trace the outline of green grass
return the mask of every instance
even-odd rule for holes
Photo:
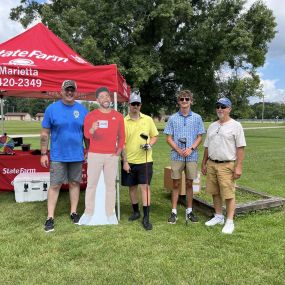
[[[243,284],[267,284],[284,284],[285,276],[284,268],[285,260],[285,217],[284,208],[270,211],[262,211],[236,217],[236,230],[232,236],[221,235],[221,227],[207,228],[203,225],[207,218],[199,213],[200,223],[186,227],[183,219],[184,209],[179,205],[178,212],[179,219],[177,225],[168,225],[166,221],[171,209],[169,195],[163,191],[163,169],[169,162],[169,148],[166,144],[164,136],[160,135],[158,143],[154,148],[155,172],[152,183],[152,200],[151,219],[155,228],[150,232],[143,231],[139,221],[131,223],[127,221],[130,210],[128,194],[125,187],[121,189],[121,223],[117,226],[82,227],[71,224],[68,216],[69,200],[67,191],[61,193],[56,212],[56,228],[54,233],[46,234],[43,230],[43,224],[46,214],[46,202],[15,203],[13,192],[0,192],[1,217],[0,222],[0,258],[1,262],[0,275],[0,284],[151,284]],[[247,140],[246,157],[244,164],[244,173],[238,184],[274,195],[285,197],[284,187],[285,183],[284,169],[285,153],[285,129],[245,130]],[[32,148],[39,148],[39,138],[24,138],[25,143],[32,143]],[[84,209],[84,192],[82,192],[79,207],[80,214]],[[202,154],[202,147],[200,147],[200,159]]]

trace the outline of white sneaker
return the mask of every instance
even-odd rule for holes
[[[216,224],[223,225],[224,223],[224,217],[220,218],[222,217],[217,217],[216,214],[213,218],[205,223],[206,226],[213,226],[218,225]]]
[[[224,227],[223,226],[222,233],[227,234],[232,234],[234,230],[234,225],[233,221],[229,221],[227,220]]]

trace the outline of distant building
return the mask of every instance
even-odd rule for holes
[[[44,113],[37,113],[35,116],[36,121],[42,121],[44,116]]]
[[[5,120],[10,121],[31,121],[32,119],[31,115],[28,113],[15,113],[9,112],[4,115],[5,116]]]

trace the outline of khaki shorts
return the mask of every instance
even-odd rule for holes
[[[234,162],[220,163],[216,163],[212,161],[208,160],[207,163],[207,167],[206,188],[206,192],[212,195],[217,195],[219,194],[222,198],[223,200],[227,199],[231,199],[235,197],[235,182],[233,178],[235,164]]]
[[[186,173],[185,174],[186,179],[194,180],[197,176],[197,162],[186,162],[186,168],[185,166],[185,162],[183,161],[171,161],[171,178],[174,179],[181,179],[182,175],[182,172],[184,169]]]

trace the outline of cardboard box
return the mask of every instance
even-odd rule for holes
[[[38,172],[34,173],[21,173],[17,175],[14,179],[14,186],[15,198],[16,202],[26,202],[39,201],[43,201],[47,199],[47,195],[48,189],[50,185],[50,173],[48,172]]]
[[[164,187],[166,191],[172,191],[173,185],[172,179],[171,176],[171,168],[172,167],[168,166],[164,168]],[[196,194],[200,192],[201,186],[200,177],[200,173],[198,173],[197,178],[193,180],[193,193]],[[179,195],[186,195],[185,186],[185,175],[183,170],[180,186]]]

